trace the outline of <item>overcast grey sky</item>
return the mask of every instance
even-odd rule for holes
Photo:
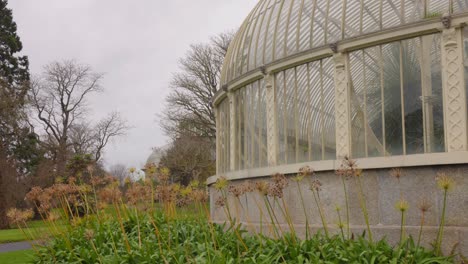
[[[24,46],[23,53],[29,56],[31,73],[36,74],[41,72],[43,66],[54,60],[73,59],[90,65],[97,71],[106,73],[103,83],[105,92],[93,96],[89,102],[92,118],[98,119],[113,111],[120,111],[133,128],[126,137],[118,140],[108,147],[104,157],[107,166],[117,163],[123,163],[129,166],[142,166],[151,152],[152,147],[164,145],[167,141],[159,126],[156,114],[163,109],[165,96],[169,93],[168,86],[172,73],[178,70],[177,60],[184,55],[191,43],[204,42],[217,33],[238,28],[258,0],[39,0],[10,0],[8,5],[13,11],[14,19],[18,25],[18,31]]]

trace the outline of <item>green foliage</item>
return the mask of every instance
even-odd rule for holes
[[[29,263],[32,261],[33,257],[33,250],[19,250],[21,251],[16,251],[5,253],[0,253],[0,263],[5,264],[20,264]]]
[[[7,0],[0,0],[0,72],[0,76],[5,77],[8,83],[17,85],[23,82],[29,80],[29,72],[28,68],[29,64],[27,56],[16,56],[13,54],[20,52],[22,49],[22,44],[19,37],[16,32],[17,28],[16,24],[13,19],[11,10],[7,8]]]
[[[119,221],[114,219],[101,222],[95,219],[87,221],[80,225],[70,229],[66,236],[58,237],[50,243],[50,247],[42,248],[36,255],[34,263],[68,263],[252,263],[452,263],[452,258],[435,256],[434,252],[416,246],[412,239],[408,239],[398,246],[392,247],[384,239],[373,244],[363,237],[348,240],[344,240],[339,236],[334,236],[328,239],[319,232],[307,240],[300,240],[287,233],[283,239],[275,239],[260,235],[249,235],[239,227],[229,228],[223,225],[211,225],[205,220],[193,217],[186,217],[181,219],[169,220],[160,214],[151,215],[146,214],[138,216],[131,214],[128,219],[122,222],[130,245],[130,250],[126,249],[122,232],[116,232],[120,227]],[[248,250],[244,250],[235,232],[241,233]]]

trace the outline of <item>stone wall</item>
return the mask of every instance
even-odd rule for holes
[[[451,176],[456,184],[448,196],[448,203],[446,211],[446,226],[444,236],[443,249],[447,254],[457,244],[457,252],[461,252],[464,256],[468,256],[468,164],[464,165],[453,165],[417,167],[405,168],[399,184],[395,178],[390,175],[391,169],[385,169],[365,170],[361,179],[366,199],[370,223],[375,239],[379,239],[385,236],[393,243],[399,241],[401,215],[395,206],[401,195],[409,204],[406,220],[406,231],[417,239],[421,218],[421,213],[417,205],[425,197],[432,206],[425,216],[425,226],[422,239],[424,245],[429,247],[436,237],[442,209],[443,193],[437,186],[435,179],[438,173],[445,173]],[[288,175],[289,185],[284,191],[284,198],[276,201],[270,197],[270,202],[275,208],[275,213],[283,230],[287,230],[288,226],[278,205],[284,202],[287,206],[287,210],[295,226],[296,232],[305,235],[306,218],[301,201],[301,191],[310,228],[313,232],[322,229],[321,219],[309,185],[310,177],[305,179],[298,183],[291,180],[293,175]],[[243,195],[237,199],[229,194],[229,207],[232,215],[242,221],[248,230],[258,232],[261,228],[264,234],[273,232],[267,227],[270,220],[265,204],[264,197],[255,191]],[[341,208],[341,219],[346,222],[346,211],[343,185],[340,177],[331,171],[316,173],[313,177],[322,183],[320,194],[320,199],[329,228],[334,232],[339,232],[337,225],[338,221],[337,206]],[[347,179],[346,183],[349,197],[350,221],[352,232],[360,235],[366,227],[359,201],[358,190],[355,179]],[[225,208],[216,207],[215,202],[221,194],[210,185],[211,212],[213,221],[222,222],[226,220]],[[270,181],[270,177],[251,179],[252,183],[265,180]],[[230,185],[244,184],[247,180],[230,181]]]

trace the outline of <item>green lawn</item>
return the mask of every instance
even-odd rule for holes
[[[21,230],[16,228],[3,230],[0,230],[0,243],[16,242],[21,241],[30,240],[30,237],[26,236],[23,231],[34,236],[35,239],[41,238],[45,234],[50,234],[49,230],[46,225],[42,220],[37,220],[35,221],[31,221],[27,223],[28,228]]]
[[[19,250],[21,251],[16,251],[5,253],[0,253],[0,263],[5,264],[21,264],[28,263],[33,259],[33,255],[34,251],[32,250]]]

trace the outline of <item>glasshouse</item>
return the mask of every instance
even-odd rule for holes
[[[216,186],[218,179],[226,179],[234,186],[262,181],[277,173],[285,175],[289,183],[280,199],[288,205],[289,220],[279,210],[275,216],[284,228],[294,228],[301,233],[321,229],[324,216],[328,218],[330,230],[337,229],[339,207],[343,207],[342,215],[352,231],[361,234],[368,226],[375,236],[398,240],[401,217],[394,206],[404,197],[410,209],[405,220],[407,234],[417,235],[420,226],[421,200],[431,208],[425,212],[423,242],[428,245],[436,237],[442,211],[446,215],[444,245],[449,248],[456,245],[468,254],[468,135],[467,131],[468,51],[468,0],[260,0],[240,27],[227,52],[221,75],[221,89],[212,100],[216,110],[217,146],[217,174],[209,179],[212,219],[219,222],[229,219],[224,209],[215,205],[220,193]],[[257,192],[250,192],[236,202],[236,194],[228,199],[231,206],[246,209],[237,217],[247,228],[258,229],[269,223],[268,208],[262,210],[255,206],[262,199]],[[449,175],[455,185],[445,197],[449,202],[446,208],[441,204],[445,193],[437,186],[436,179]],[[355,187],[356,181],[340,174],[345,166],[357,167],[360,189]],[[309,179],[296,179],[301,172],[308,169]],[[362,217],[360,208],[365,200],[367,217]],[[318,195],[322,211],[313,206]],[[310,189],[317,190],[317,196],[311,194]]]

